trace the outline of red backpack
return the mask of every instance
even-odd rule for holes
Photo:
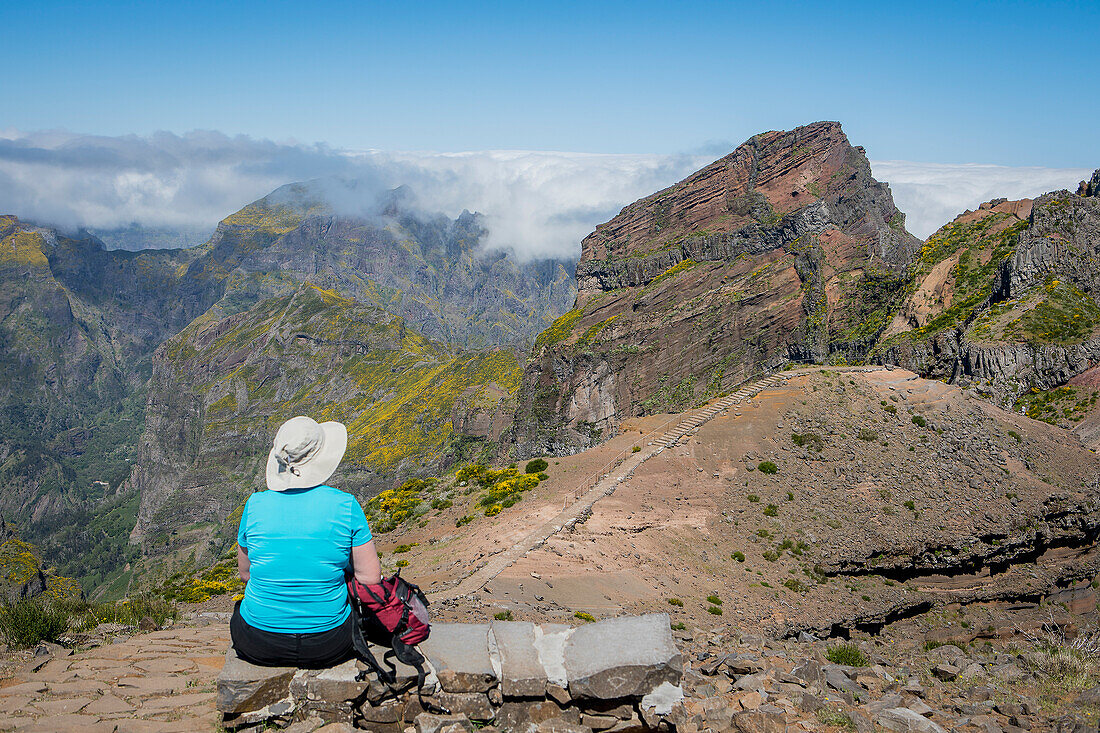
[[[352,575],[347,582],[353,613],[353,644],[359,658],[374,670],[382,682],[391,686],[396,683],[396,666],[390,659],[390,655],[415,668],[418,674],[417,689],[421,704],[430,712],[443,710],[424,701],[422,692],[426,674],[424,667],[427,660],[414,646],[428,638],[430,631],[430,621],[427,598],[418,586],[401,578],[399,574],[383,579],[379,587],[361,585]],[[371,652],[369,641],[392,648],[382,657],[389,669],[382,668]],[[381,596],[374,591],[381,588]]]

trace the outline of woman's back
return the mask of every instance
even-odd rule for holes
[[[258,629],[284,633],[311,633],[327,630],[344,623],[350,612],[344,578],[352,547],[371,541],[371,534],[361,507],[352,495],[322,484],[309,489],[258,492],[250,497],[243,512],[238,537],[239,546],[247,550],[250,574],[240,612],[245,621]]]

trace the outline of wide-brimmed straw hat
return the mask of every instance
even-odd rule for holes
[[[266,465],[266,482],[269,489],[276,491],[284,491],[297,488],[310,488],[324,483],[338,467],[347,447],[347,430],[343,424],[335,421],[320,423],[306,416],[297,416],[285,422],[278,430]]]

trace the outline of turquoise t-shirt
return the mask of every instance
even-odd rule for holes
[[[254,628],[281,633],[312,633],[330,630],[342,624],[350,613],[344,574],[350,562],[351,548],[367,543],[372,537],[362,508],[353,496],[326,485],[280,492],[269,490],[253,494],[246,503],[240,522],[238,544],[247,551],[250,562],[250,576],[240,608],[242,618]]]

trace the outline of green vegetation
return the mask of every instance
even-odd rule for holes
[[[1064,420],[1075,422],[1081,421],[1095,405],[1100,397],[1100,392],[1094,391],[1086,393],[1073,386],[1061,386],[1045,392],[1034,389],[1019,398],[1015,405],[1016,409],[1024,411],[1028,417],[1055,425]],[[1021,439],[1018,434],[1011,430],[1009,434],[1016,438],[1018,443]]]
[[[1090,338],[1100,323],[1100,309],[1095,300],[1072,284],[1051,278],[1045,285],[1045,299],[1005,326],[1005,335],[1029,343],[1041,344],[1076,345]]]
[[[501,621],[513,621],[513,614],[511,610],[506,610],[494,613],[494,619]]]
[[[28,599],[23,599],[0,607],[0,632],[8,645],[16,649],[26,648],[43,641],[55,642],[68,630],[68,615],[50,604]]]
[[[595,617],[591,614],[586,612],[579,611],[574,613],[574,618],[587,622],[592,622],[596,621]]]
[[[648,283],[643,292],[647,292],[662,282],[675,277],[695,267],[698,263],[690,259],[686,259],[667,269]]]
[[[671,630],[677,630],[681,631],[686,629],[686,626],[684,622],[676,622],[670,624]]]
[[[526,465],[524,472],[527,474],[539,474],[545,471],[549,465],[546,460],[540,458],[529,461]]]
[[[719,606],[723,605],[723,601],[716,595],[712,595],[707,596],[706,601],[711,604]]]
[[[157,592],[165,599],[171,601],[189,603],[202,603],[212,597],[242,590],[244,586],[238,575],[235,556],[231,559],[223,559],[193,577],[188,565],[165,580]]]
[[[836,727],[848,730],[856,730],[855,724],[849,715],[839,708],[824,706],[817,710],[816,716],[819,722],[823,725]]]
[[[706,609],[709,614],[718,616],[723,615],[723,609],[720,607],[711,605]]]
[[[669,605],[676,607],[683,607],[683,601],[678,598],[669,598],[668,601]]]
[[[783,586],[797,593],[806,593],[811,588],[799,580],[792,578],[783,581]]]
[[[758,464],[757,468],[762,474],[773,475],[778,473],[778,467],[773,461],[763,461]]]
[[[927,427],[927,420],[922,416],[918,415],[914,415],[911,420],[913,424],[917,425],[919,427]]]
[[[1009,436],[1016,440],[1017,443],[1022,443],[1022,436],[1017,432],[1013,430],[1009,430],[1008,433]]]
[[[402,544],[397,546],[392,552],[396,554],[401,553],[405,553],[411,551],[415,547],[419,545],[418,541],[408,544]]]
[[[731,559],[741,563],[745,562],[745,556],[743,552],[739,551],[735,551],[735,552],[731,554]]]
[[[804,447],[811,452],[821,452],[826,444],[824,440],[820,435],[810,432],[801,434],[797,433],[792,433],[792,440],[794,444],[800,447]]]
[[[754,494],[750,494],[745,498],[751,503],[757,503],[760,501],[760,497]]]
[[[867,428],[861,428],[857,436],[861,440],[871,442],[875,441],[879,438],[876,432]]]
[[[857,646],[853,644],[839,644],[828,648],[825,653],[825,657],[832,663],[856,667],[865,667],[869,665],[869,660]]]
[[[763,511],[764,516],[775,517],[778,513],[778,509],[777,505],[773,504],[768,504]]]
[[[536,351],[545,347],[552,346],[568,338],[571,334],[577,322],[583,314],[583,309],[573,309],[554,321],[551,326],[537,336],[535,344]]]

